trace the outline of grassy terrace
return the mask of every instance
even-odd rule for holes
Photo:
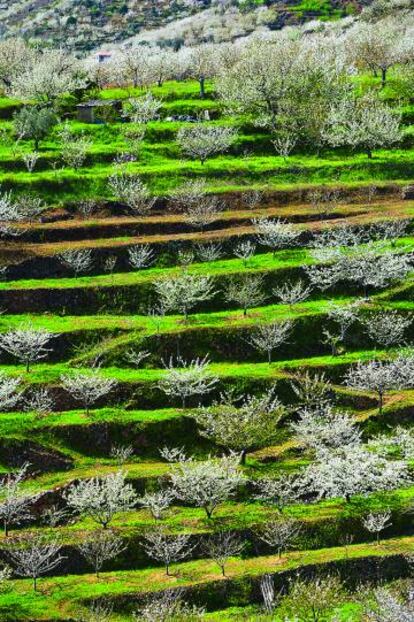
[[[4,620],[12,620],[8,615],[9,611],[19,612],[23,619],[32,617],[38,620],[65,620],[76,605],[84,600],[108,596],[116,600],[126,596],[131,599],[142,593],[164,589],[168,587],[197,587],[202,590],[207,590],[211,582],[221,581],[216,566],[209,559],[179,564],[176,568],[177,573],[174,577],[166,578],[161,569],[153,568],[131,572],[103,573],[101,579],[97,579],[93,575],[71,576],[43,580],[41,591],[36,594],[29,594],[29,583],[23,580],[16,582],[12,594],[0,595],[0,606],[4,612]],[[290,553],[280,560],[274,557],[264,557],[230,561],[228,565],[229,581],[242,580],[248,583],[266,572],[292,571],[302,566],[327,563],[346,559],[351,561],[366,558],[386,558],[393,555],[403,555],[413,550],[414,541],[412,537],[387,540],[385,544],[381,546],[362,544],[345,547],[336,547],[314,551]]]
[[[183,268],[177,266],[170,268],[152,268],[133,272],[107,275],[83,276],[68,278],[21,279],[16,281],[0,281],[0,291],[36,289],[69,289],[74,287],[105,287],[124,286],[152,282],[161,278],[166,278],[180,273]],[[188,273],[217,277],[230,276],[242,273],[269,272],[275,272],[294,268],[298,268],[318,262],[311,256],[311,252],[306,248],[299,248],[257,255],[246,264],[240,259],[226,259],[209,262],[191,264],[188,268]],[[405,237],[398,240],[395,246],[395,252],[412,252],[414,245],[414,237]],[[110,248],[116,246],[116,240],[106,240],[105,245]],[[391,243],[380,248],[392,250]],[[71,244],[75,249],[77,244]],[[126,243],[131,244],[131,240]]]
[[[306,244],[312,232],[344,225],[368,226],[381,221],[413,219],[414,201],[401,199],[401,186],[411,183],[414,160],[413,105],[403,105],[404,138],[399,148],[375,151],[372,161],[365,154],[324,148],[318,155],[298,150],[288,158],[276,156],[269,137],[242,118],[228,118],[216,97],[213,83],[207,82],[207,98],[200,100],[196,81],[167,83],[151,92],[163,100],[160,121],[149,122],[137,161],[128,164],[127,171],[139,174],[157,200],[153,213],[144,217],[129,216],[126,206],[114,200],[106,184],[116,155],[128,150],[122,135],[125,123],[85,124],[76,121],[74,109],[68,113],[71,129],[93,141],[84,165],[78,169],[54,167],[62,151],[57,126],[41,144],[38,163],[30,174],[21,157],[34,149],[30,141],[22,140],[16,149],[6,138],[12,132],[12,113],[22,102],[0,99],[0,130],[5,137],[0,146],[0,184],[16,196],[29,190],[47,203],[42,221],[30,224],[23,236],[1,242],[0,265],[11,265],[0,281],[0,335],[26,324],[55,333],[49,356],[25,372],[25,366],[0,350],[0,373],[20,378],[26,395],[45,387],[56,401],[51,412],[42,416],[22,402],[0,414],[0,474],[17,468],[21,457],[33,464],[21,492],[42,494],[33,522],[12,526],[8,540],[0,533],[0,560],[6,544],[21,535],[42,534],[48,539],[59,538],[69,559],[39,582],[39,592],[32,592],[29,579],[12,577],[9,591],[0,592],[0,620],[12,622],[88,622],[85,611],[93,599],[112,602],[114,609],[110,622],[130,622],[138,600],[158,590],[184,588],[189,601],[207,606],[206,620],[283,622],[276,616],[264,616],[257,601],[259,577],[265,573],[275,574],[277,587],[302,568],[333,571],[351,577],[363,567],[368,574],[384,580],[408,575],[404,556],[414,552],[410,509],[414,499],[413,480],[388,492],[314,501],[302,498],[285,507],[284,515],[301,521],[303,531],[290,550],[279,559],[259,546],[255,531],[277,515],[276,507],[255,498],[257,479],[298,473],[316,458],[293,437],[289,425],[297,416],[291,379],[322,372],[331,380],[336,409],[346,409],[359,425],[364,442],[379,434],[390,434],[396,425],[412,430],[414,388],[386,392],[383,413],[379,416],[375,392],[348,389],[343,383],[346,370],[359,361],[387,360],[399,353],[410,353],[414,328],[410,325],[400,345],[384,348],[366,335],[361,322],[354,323],[349,340],[335,357],[323,340],[323,330],[334,326],[327,313],[334,307],[343,308],[362,296],[359,290],[340,284],[334,290],[316,291],[302,304],[278,304],[271,287],[306,276],[302,267],[316,262]],[[60,494],[73,482],[117,472],[121,463],[111,453],[114,445],[130,445],[135,452],[121,465],[138,494],[168,485],[169,464],[160,456],[159,447],[182,447],[198,461],[221,454],[224,448],[201,436],[191,415],[200,401],[197,395],[182,409],[180,400],[163,395],[157,383],[167,375],[162,363],[179,352],[186,359],[209,356],[211,372],[219,378],[213,393],[200,399],[207,405],[229,387],[241,394],[258,394],[271,385],[288,409],[271,441],[249,452],[242,471],[248,481],[207,519],[204,510],[175,499],[161,522],[139,505],[116,515],[111,526],[129,548],[108,564],[98,580],[76,550],[77,543],[93,539],[97,527],[90,517],[75,514],[58,526],[45,525],[40,511],[62,501]],[[213,301],[194,308],[187,322],[177,314],[150,317],[146,310],[155,303],[153,282],[180,274],[182,267],[177,264],[177,251],[208,240],[223,243],[224,259],[189,265],[188,273],[213,276],[218,293]],[[238,138],[227,154],[210,158],[204,165],[183,157],[174,138],[184,123],[165,120],[168,115],[196,114],[208,110],[213,124],[238,126]],[[210,190],[221,194],[226,209],[205,231],[192,230],[183,215],[170,210],[165,195],[185,181],[204,177]],[[262,216],[286,219],[302,232],[300,245],[273,253],[259,252],[247,262],[232,257],[232,248],[238,239],[255,240],[251,219]],[[173,576],[166,577],[161,566],[144,556],[142,535],[161,523],[170,536],[188,535],[199,544],[186,561],[173,565]],[[108,396],[95,403],[88,413],[61,388],[61,374],[88,371],[98,355],[101,376],[119,381]],[[372,289],[359,314],[396,311],[406,318],[414,313],[413,282],[411,275],[381,291]],[[262,274],[267,297],[262,306],[249,309],[247,314],[224,300],[222,291],[230,279]],[[201,548],[201,542],[222,528],[248,540],[244,553],[229,560],[226,580],[221,577],[217,566]],[[271,365],[247,341],[259,324],[295,320],[293,331],[287,342],[276,348]],[[93,273],[69,277],[55,257],[60,251],[93,249]],[[381,545],[360,525],[368,512],[391,509],[393,518]],[[127,263],[127,247],[145,243],[152,245],[158,257],[153,267],[134,272]],[[309,201],[308,190],[340,190],[342,200],[328,216]],[[411,223],[403,237],[380,248],[406,254],[414,252],[414,235]],[[361,622],[361,605],[347,602],[339,607],[340,622]],[[102,90],[99,97],[125,99],[142,94],[140,88]],[[81,218],[76,206],[85,198],[98,198],[99,207],[92,217]],[[244,190],[263,189],[261,203],[252,210],[246,209]],[[126,358],[131,348],[146,350],[151,354],[137,369]],[[104,273],[103,259],[114,254],[119,261],[113,274]],[[390,84],[382,95],[399,101]],[[343,546],[345,536],[353,537],[351,545]]]

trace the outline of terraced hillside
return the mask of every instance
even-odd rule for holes
[[[61,122],[42,141],[31,171],[29,166],[34,145],[26,138],[13,142],[13,113],[24,105],[20,100],[1,99],[0,179],[3,205],[43,202],[34,216],[2,225],[0,300],[0,463],[1,467],[0,514],[6,528],[0,538],[0,558],[16,570],[11,578],[0,577],[0,619],[14,621],[147,621],[145,606],[159,607],[177,594],[197,611],[176,614],[175,619],[236,620],[288,620],[299,614],[286,595],[297,577],[339,577],[344,583],[333,599],[324,599],[320,617],[298,619],[362,621],[364,613],[363,581],[371,598],[373,586],[409,578],[414,542],[411,510],[414,496],[412,415],[414,406],[412,253],[414,249],[412,103],[401,109],[404,135],[399,148],[376,150],[372,159],[356,151],[325,149],[314,155],[299,150],[286,157],[275,155],[270,135],[253,127],[245,118],[226,118],[209,82],[205,99],[198,98],[199,84],[185,80],[150,89],[154,97],[162,97],[159,119],[148,122],[138,152],[131,155],[124,122],[80,123],[71,99],[62,103]],[[204,163],[183,156],[176,140],[177,132],[208,110],[207,127],[239,126],[237,138],[225,155],[214,155]],[[108,177],[138,174],[145,183],[145,214],[134,213],[127,199],[116,198]],[[183,183],[205,180],[199,201],[214,201],[206,221],[195,221],[176,196]],[[107,537],[113,549],[99,573],[94,571],[86,551]],[[273,612],[263,611],[263,576],[270,576],[281,601]],[[50,562],[33,571],[33,561],[22,566],[21,553],[50,546]],[[83,161],[69,161],[64,139],[87,142]],[[143,93],[133,88],[102,90],[100,99],[124,98]],[[367,528],[369,515],[386,517],[382,529]],[[303,421],[317,401],[317,429]],[[385,92],[394,105],[399,105],[392,76]],[[106,486],[114,486],[103,500],[99,495]],[[74,497],[85,490],[81,508]],[[275,536],[283,524],[289,536]],[[336,435],[350,443],[338,448]],[[380,78],[364,79],[377,88]],[[221,416],[221,434],[213,431]],[[362,375],[372,364],[372,376]]]

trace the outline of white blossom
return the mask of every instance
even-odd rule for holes
[[[210,156],[227,151],[236,139],[236,131],[231,127],[222,126],[204,125],[201,122],[189,127],[182,127],[177,134],[177,140],[183,152],[189,157],[196,158],[203,164]]]
[[[0,372],[0,411],[2,411],[13,408],[19,401],[21,397],[21,393],[19,389],[21,388],[21,379],[17,377],[13,377],[7,376],[4,372]]]
[[[171,357],[165,367],[165,374],[158,384],[160,390],[168,396],[179,397],[182,401],[182,407],[185,408],[187,399],[193,396],[197,395],[201,396],[209,393],[214,389],[218,382],[218,378],[209,370],[210,363],[207,356],[202,359],[199,358],[188,361],[181,359],[178,360],[177,367]]]
[[[138,176],[129,174],[119,167],[115,172],[108,180],[108,185],[110,190],[117,200],[121,201],[130,209],[133,214],[141,215],[145,215],[149,213],[155,204],[156,200],[150,193],[147,187]]]
[[[36,329],[30,324],[21,324],[14,330],[9,331],[0,335],[0,347],[26,365],[26,372],[29,372],[32,363],[47,357],[52,350],[46,347],[50,340],[58,335],[43,329]]]
[[[204,509],[209,520],[218,506],[234,495],[239,486],[243,483],[244,479],[239,469],[239,456],[231,455],[218,459],[210,458],[201,462],[197,462],[190,459],[180,462],[172,467],[170,477],[175,496],[182,501]]]
[[[335,411],[328,403],[313,410],[305,409],[300,410],[298,420],[289,425],[294,434],[296,439],[302,444],[316,450],[327,448],[339,448],[351,445],[359,444],[361,440],[361,433],[356,424],[348,414]]]
[[[294,323],[295,322],[288,320],[266,324],[259,324],[257,328],[252,332],[249,338],[249,342],[253,347],[261,352],[266,352],[267,354],[269,365],[272,361],[272,354],[275,349],[286,342],[293,329]]]
[[[143,507],[148,509],[154,519],[159,520],[163,517],[164,512],[169,508],[174,498],[173,492],[169,490],[160,490],[155,492],[146,492],[143,496],[138,499],[138,503]]]
[[[293,546],[302,529],[301,523],[295,519],[283,517],[277,520],[272,520],[266,523],[256,532],[258,537],[271,548],[276,550],[279,558],[282,556],[282,553]]]
[[[163,563],[165,567],[168,577],[170,574],[170,568],[171,564],[179,561],[188,557],[194,548],[190,540],[192,536],[183,534],[176,536],[170,536],[161,526],[153,531],[146,533],[143,546],[145,551],[150,558]]]
[[[265,301],[267,297],[263,290],[264,280],[262,276],[252,274],[254,275],[247,275],[239,279],[235,279],[229,282],[224,292],[224,297],[227,302],[233,302],[239,305],[243,310],[243,315],[246,316],[248,309],[261,305]]]
[[[255,229],[257,240],[259,244],[269,247],[275,253],[276,250],[292,246],[296,244],[300,233],[292,224],[280,219],[274,220],[263,217],[252,220]]]
[[[403,461],[388,460],[368,450],[363,445],[353,444],[341,448],[331,449],[319,449],[315,461],[305,469],[302,475],[302,486],[304,491],[315,494],[318,500],[324,498],[344,497],[348,500],[352,495],[391,490],[405,485],[409,481],[407,468],[407,464]]]
[[[242,465],[245,461],[247,452],[257,448],[261,448],[268,443],[273,441],[278,431],[281,420],[286,410],[275,395],[274,386],[260,396],[246,395],[239,399],[232,399],[232,395],[221,396],[221,401],[213,403],[212,407],[199,408],[193,415],[201,429],[200,434],[212,440],[217,444],[240,453]]]
[[[93,260],[92,251],[89,249],[81,249],[79,250],[68,250],[63,252],[57,256],[60,262],[74,272],[76,276],[82,273],[88,272],[92,268]]]
[[[310,296],[312,292],[312,288],[304,283],[302,279],[300,279],[294,283],[292,282],[287,282],[283,285],[272,289],[272,293],[275,297],[280,299],[282,303],[291,306],[298,304],[305,301]]]
[[[188,319],[188,314],[197,304],[211,299],[217,293],[214,289],[212,278],[208,276],[194,274],[184,271],[183,273],[167,278],[156,281],[154,286],[159,299],[160,304],[165,311],[177,311],[183,314],[186,320]]]
[[[37,591],[37,582],[40,576],[51,572],[57,568],[66,558],[60,554],[62,546],[57,539],[51,540],[45,536],[39,535],[32,535],[20,539],[18,546],[8,549],[8,555],[15,573],[20,576],[32,578],[33,584],[33,589]]]
[[[137,245],[129,248],[128,251],[129,261],[132,267],[139,270],[139,269],[146,268],[152,265],[155,260],[155,256],[154,252],[148,244],[143,245]]]
[[[409,315],[404,316],[396,311],[383,311],[372,313],[362,317],[362,323],[371,340],[387,348],[392,346],[401,345],[404,341],[404,336],[407,329],[412,324],[412,317]]]
[[[105,561],[110,561],[116,557],[126,549],[126,547],[122,539],[114,533],[108,530],[102,530],[92,534],[93,535],[78,545],[78,548],[81,554],[93,568],[98,578]]]
[[[94,369],[86,372],[75,371],[61,376],[62,387],[77,401],[80,401],[86,409],[86,414],[89,414],[90,407],[99,399],[107,394],[118,384],[116,380],[112,378],[106,378],[100,374],[100,369]]]
[[[210,262],[215,261],[221,258],[223,252],[221,244],[209,243],[203,244],[196,244],[196,252],[198,257],[200,261],[205,262]]]
[[[390,521],[391,516],[391,512],[388,510],[380,512],[370,512],[367,516],[363,518],[363,525],[365,529],[371,533],[375,533],[377,540],[377,544],[379,544],[380,533],[384,530],[392,525]]]
[[[73,483],[64,494],[65,499],[70,507],[81,515],[85,515],[104,528],[107,528],[110,523],[118,513],[127,511],[133,508],[136,504],[137,498],[132,486],[125,481],[126,477],[125,473],[121,470],[102,477],[97,477],[86,480],[81,480],[77,483]]]
[[[29,464],[26,463],[14,473],[8,473],[3,476],[0,481],[0,519],[3,523],[4,531],[4,536],[8,536],[10,526],[14,525],[18,525],[25,521],[32,519],[30,507],[37,497],[25,495],[21,489],[21,486],[27,474]]]

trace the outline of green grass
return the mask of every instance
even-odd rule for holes
[[[103,354],[101,374],[115,378],[123,385],[107,406],[90,411],[88,417],[80,407],[40,417],[30,412],[1,413],[0,420],[0,473],[6,472],[13,463],[5,450],[28,442],[45,455],[57,452],[72,462],[67,470],[40,470],[23,485],[26,492],[58,490],[75,480],[108,474],[120,468],[105,445],[98,444],[102,434],[111,434],[111,441],[135,445],[135,455],[123,466],[138,489],[154,486],[158,478],[165,478],[170,467],[158,454],[158,445],[171,440],[199,458],[222,451],[195,434],[189,411],[172,407],[173,403],[157,394],[156,384],[164,375],[155,345],[157,334],[166,353],[179,337],[196,348],[209,333],[224,349],[228,331],[237,340],[260,321],[298,320],[305,328],[317,319],[308,340],[319,338],[317,332],[331,303],[343,305],[355,298],[346,291],[328,298],[325,292],[291,308],[266,299],[266,306],[250,310],[246,318],[236,309],[194,313],[187,324],[177,315],[163,316],[157,325],[148,317],[140,314],[141,292],[158,279],[178,274],[181,269],[160,264],[171,262],[169,243],[157,266],[144,271],[69,278],[35,278],[0,282],[5,305],[8,293],[29,299],[68,289],[68,296],[83,288],[111,295],[116,287],[135,287],[136,313],[125,315],[114,295],[112,311],[121,315],[0,314],[0,333],[30,321],[33,325],[62,335],[64,346],[54,361],[34,365],[31,373],[25,373],[22,365],[0,365],[0,371],[23,377],[23,386],[42,385],[57,388],[62,374],[75,369],[88,370],[92,356]],[[129,165],[128,170],[141,176],[153,194],[163,196],[187,179],[205,178],[210,190],[222,193],[253,188],[294,191],[297,202],[302,201],[306,190],[321,185],[356,189],[374,184],[380,187],[411,182],[414,159],[414,106],[402,103],[405,137],[401,148],[377,151],[372,161],[365,154],[327,149],[318,154],[296,152],[287,160],[276,155],[267,134],[252,127],[245,118],[222,118],[214,123],[238,126],[238,139],[228,154],[213,157],[204,165],[182,157],[174,137],[183,123],[165,121],[165,115],[197,114],[209,109],[214,119],[223,114],[211,83],[207,83],[207,98],[200,99],[198,82],[168,82],[150,90],[162,99],[161,120],[149,123],[138,161]],[[255,604],[248,603],[249,582],[265,572],[285,572],[315,564],[405,554],[414,550],[414,538],[401,536],[407,531],[406,509],[413,504],[414,487],[353,498],[349,504],[337,498],[313,504],[293,504],[285,513],[304,522],[306,532],[294,550],[279,560],[273,557],[249,557],[229,562],[229,582],[237,580],[240,589],[230,602],[219,603],[206,620],[267,620]],[[0,620],[69,620],[88,599],[104,597],[115,600],[116,611],[111,622],[132,622],[127,607],[136,596],[167,588],[199,586],[200,594],[217,589],[219,571],[208,558],[177,564],[175,577],[167,579],[159,567],[138,568],[115,571],[113,564],[99,581],[89,573],[41,579],[39,594],[31,593],[29,581],[22,579],[11,582],[11,591],[0,595]],[[106,178],[113,172],[112,158],[127,148],[121,134],[125,124],[87,125],[71,119],[72,130],[93,140],[86,164],[80,169],[51,170],[61,151],[56,130],[43,142],[37,167],[31,175],[25,170],[21,155],[33,149],[31,142],[22,140],[16,153],[5,140],[0,147],[0,183],[15,194],[28,190],[38,193],[52,206],[65,206],[87,196],[110,201]],[[219,389],[231,387],[244,392],[274,383],[281,394],[288,389],[292,374],[306,370],[323,371],[336,383],[341,382],[347,367],[361,360],[386,359],[396,352],[372,348],[367,341],[361,341],[356,348],[336,356],[296,351],[271,364],[247,361],[242,347],[229,363],[221,359],[211,363],[211,371],[220,378]],[[274,510],[252,499],[243,489],[238,497],[219,506],[212,521],[207,520],[202,509],[175,505],[166,513],[164,524],[170,533],[206,534],[217,527],[245,532],[266,521]],[[351,391],[335,384],[334,391],[341,409],[345,403],[367,437],[392,430],[394,424],[411,425],[410,414],[414,400],[414,391],[389,393],[381,418],[375,406],[375,395]],[[299,248],[257,255],[246,268],[238,258],[190,265],[189,272],[213,276],[219,281],[243,274],[268,274],[277,281],[313,262],[309,249]],[[251,480],[298,471],[309,463],[313,456],[295,444],[288,427],[289,413],[269,447],[249,454],[244,472]],[[379,547],[365,541],[370,537],[360,528],[361,517],[370,511],[391,507],[393,511],[393,531],[402,537],[390,538]],[[374,295],[363,310],[397,309],[406,314],[413,311],[411,275],[405,282]],[[337,208],[344,220],[360,208],[361,223],[383,217],[414,215],[411,202],[382,204],[351,203]],[[117,515],[112,526],[131,543],[155,523],[147,510],[137,509]],[[62,221],[54,228],[61,232],[61,243],[17,242],[27,259],[38,261],[77,244],[63,240],[74,224]],[[79,517],[55,530],[36,525],[29,528],[51,536],[58,534],[69,547],[90,536],[95,526],[89,518]],[[106,222],[96,217],[83,223],[86,235],[78,244],[110,250],[136,242],[135,223],[118,235],[91,241],[85,240],[92,228]],[[123,351],[143,340],[154,356],[139,369],[121,367]],[[291,10],[338,17],[329,0],[301,0]],[[11,133],[10,115],[20,102],[0,98],[0,130]],[[312,214],[312,209],[303,205],[283,204],[280,200],[280,214],[304,218],[298,228],[308,228],[304,217]],[[360,622],[358,605],[347,602],[338,609],[339,621]],[[102,91],[101,97],[125,99],[144,95],[141,89],[113,89]],[[398,74],[390,71],[390,81],[382,93],[384,99],[397,100]],[[152,242],[188,241],[193,237],[180,231],[174,237],[149,235]],[[350,525],[358,541],[345,549],[336,544]],[[232,201],[223,219],[242,221],[242,213]],[[396,251],[413,252],[414,236],[399,240]],[[358,79],[361,92],[380,83],[368,75]],[[37,227],[39,236],[54,229],[53,223]],[[79,340],[85,339],[86,348],[78,349]],[[18,528],[12,534],[26,533],[27,528]],[[71,313],[88,311],[74,307]]]
[[[22,580],[14,582],[12,592],[0,595],[0,608],[5,620],[13,620],[18,611],[22,619],[49,620],[51,615],[57,620],[61,620],[83,602],[102,597],[116,599],[126,595],[130,600],[138,593],[147,593],[174,587],[196,586],[200,588],[207,587],[210,581],[221,581],[217,567],[209,559],[180,563],[175,568],[175,577],[166,577],[161,568],[151,568],[133,571],[104,572],[99,580],[93,575],[70,575],[63,577],[54,577],[41,580],[39,592],[33,594],[30,581]],[[247,582],[267,572],[279,572],[317,564],[324,564],[345,559],[356,560],[368,557],[383,558],[393,555],[400,555],[414,550],[414,539],[410,537],[388,540],[381,546],[365,544],[350,545],[346,550],[342,547],[289,553],[280,560],[273,556],[244,559],[231,559],[228,564],[228,574],[230,580],[241,579]]]

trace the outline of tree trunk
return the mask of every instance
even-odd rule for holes
[[[272,360],[272,350],[268,350],[268,363],[271,364]]]
[[[247,316],[247,307],[244,307],[243,311],[243,315],[246,316]]]
[[[222,566],[220,566],[223,578],[224,577],[226,576],[225,572],[225,568],[223,564]]]
[[[386,68],[382,68],[381,71],[381,87],[384,88],[386,84],[387,76],[387,70]]]
[[[33,577],[33,587],[34,591],[37,591],[37,577]]]
[[[241,465],[245,465],[246,464],[247,450],[248,449],[243,449],[241,453],[240,462]]]
[[[26,363],[26,373],[30,372],[30,360],[27,360]]]
[[[166,567],[166,575],[169,576],[170,576],[170,574],[169,570],[170,566],[168,562],[165,567]]]
[[[383,393],[381,392],[379,392],[379,414],[382,415],[383,413]]]
[[[205,97],[205,79],[206,78],[202,77],[199,79],[200,91],[200,98],[204,99]]]
[[[367,148],[367,153],[368,159],[372,159],[373,157],[372,150],[369,148]]]
[[[4,520],[4,536],[7,537],[8,537],[9,533],[8,524],[7,520]]]

